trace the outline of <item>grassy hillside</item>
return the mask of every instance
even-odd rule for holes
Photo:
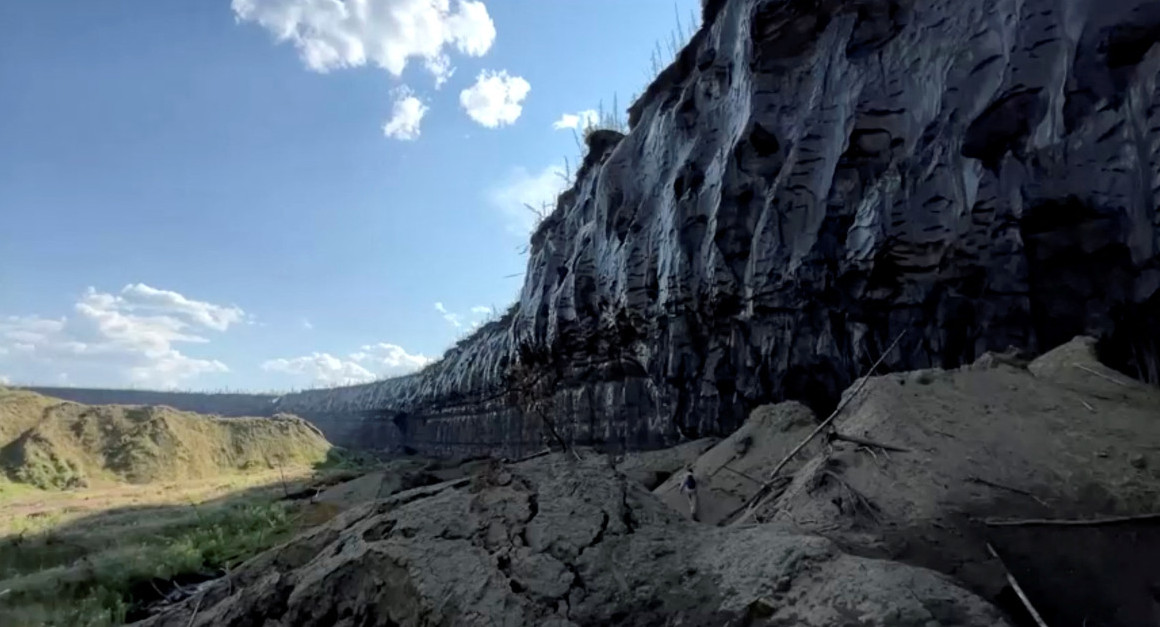
[[[175,410],[165,406],[104,405],[90,406],[0,386],[0,626],[110,627],[131,620],[168,596],[188,593],[201,580],[222,576],[240,562],[333,514],[304,500],[288,500],[287,495],[358,473],[347,466],[359,461],[355,456],[331,445],[312,424],[290,415],[267,418],[224,418]]]
[[[40,421],[45,411],[50,407],[61,403],[62,401],[31,392],[0,386],[0,447],[6,446]]]
[[[0,466],[10,480],[45,489],[82,488],[94,482],[131,482],[178,481],[235,472],[324,463],[332,447],[315,427],[294,416],[277,416],[273,418],[225,418],[205,416],[161,406],[91,406],[59,401],[24,391],[0,390]]]

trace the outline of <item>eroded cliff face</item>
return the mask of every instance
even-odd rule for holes
[[[1041,352],[1084,332],[1104,338],[1108,356],[1121,368],[1154,377],[1160,330],[1160,82],[1160,3],[1135,0],[820,0],[729,0],[707,3],[702,30],[630,110],[631,133],[595,132],[575,185],[533,236],[525,286],[514,309],[421,374],[364,386],[291,395],[279,400],[280,409],[310,415],[365,413],[389,423],[376,438],[433,452],[510,452],[542,447],[547,415],[565,439],[616,447],[656,446],[693,436],[731,431],[757,403],[796,398],[823,410],[903,331],[907,333],[884,360],[883,370],[957,366],[1010,345]]]

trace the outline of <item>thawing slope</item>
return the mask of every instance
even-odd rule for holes
[[[408,444],[429,451],[481,452],[541,447],[543,414],[553,416],[565,438],[614,446],[643,447],[735,428],[757,403],[792,398],[823,409],[903,330],[910,330],[883,365],[892,370],[967,364],[989,349],[1045,350],[1084,332],[1105,339],[1106,357],[1120,368],[1156,376],[1160,307],[1160,220],[1156,211],[1160,181],[1159,3],[1133,0],[873,0],[867,1],[729,0],[707,3],[703,28],[630,110],[631,133],[596,132],[576,183],[533,237],[526,281],[519,301],[503,319],[486,327],[422,374],[363,386],[290,395],[278,401],[282,410],[314,417],[365,413],[383,418],[367,441]]]

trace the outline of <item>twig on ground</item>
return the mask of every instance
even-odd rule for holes
[[[852,494],[855,498],[856,503],[860,504],[869,517],[877,522],[878,519],[875,513],[876,507],[860,492],[851,486],[840,476],[836,473],[830,470],[823,470],[821,475],[830,477]]]
[[[988,542],[986,545],[989,552],[999,563],[1003,568],[1006,574],[1006,578],[1008,582],[1012,587],[1034,620],[1038,627],[1048,627],[1040,615],[1031,603],[1029,599],[1002,559],[995,550],[993,546]]]
[[[1150,513],[1146,514],[1106,517],[1090,519],[1018,519],[1002,520],[990,519],[982,521],[985,525],[994,527],[1013,526],[1094,526],[1127,522],[1160,521],[1160,513]]]
[[[1113,377],[1104,374],[1082,364],[1072,364],[1077,368],[1121,386],[1127,386],[1128,384]]]
[[[550,447],[548,447],[541,451],[524,457],[517,460],[512,463],[519,463],[534,459],[551,454],[552,451]]]
[[[967,477],[966,480],[972,482],[977,483],[991,487],[1008,491],[1030,497],[1037,502],[1045,507],[1050,507],[1048,503],[1029,491],[1014,487],[994,482],[973,475]]]
[[[1096,412],[1092,405],[1083,400],[1079,401],[1082,403],[1085,408],[1092,412]]]
[[[829,435],[831,440],[839,440],[861,445],[867,447],[872,447],[888,451],[903,452],[911,452],[909,449],[862,438],[845,434],[835,431]]]
[[[193,610],[193,611],[187,624],[187,627],[191,627],[194,623],[196,619],[202,601],[205,596],[203,592],[198,598]]]
[[[770,497],[770,499],[775,499],[782,495],[792,481],[792,477],[786,476],[776,478],[770,482],[762,485],[752,497],[740,506],[730,512],[720,520],[726,521],[749,507],[757,499],[768,493],[767,490],[771,489],[775,491]],[[730,526],[736,526],[740,523],[735,523]]]
[[[760,480],[756,479],[749,475],[736,470],[730,467],[727,464],[722,466],[719,470],[727,470],[750,481],[759,485],[764,485]]]
[[[776,478],[779,472],[810,442],[830,425],[853,398],[857,396],[868,381],[870,376],[907,333],[903,330],[872,365],[851,392],[845,396],[829,417],[820,424],[800,443],[786,455],[770,473],[770,481]],[[768,486],[768,482],[746,504],[747,510],[740,518],[733,522],[731,526],[739,524],[748,518],[752,512],[769,500],[769,497],[759,501],[760,493]]]
[[[711,479],[729,464],[736,460],[739,456],[736,454],[734,454],[723,464],[711,473],[709,474],[709,478]]]

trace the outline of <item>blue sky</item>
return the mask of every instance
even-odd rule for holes
[[[0,3],[0,218],[0,378],[14,383],[267,390],[351,382],[406,372],[435,357],[494,308],[504,310],[520,288],[530,214],[521,205],[551,199],[559,188],[562,162],[579,155],[571,130],[554,128],[616,95],[622,110],[650,78],[652,51],[700,9],[698,0],[236,0],[167,2],[40,0]]]

